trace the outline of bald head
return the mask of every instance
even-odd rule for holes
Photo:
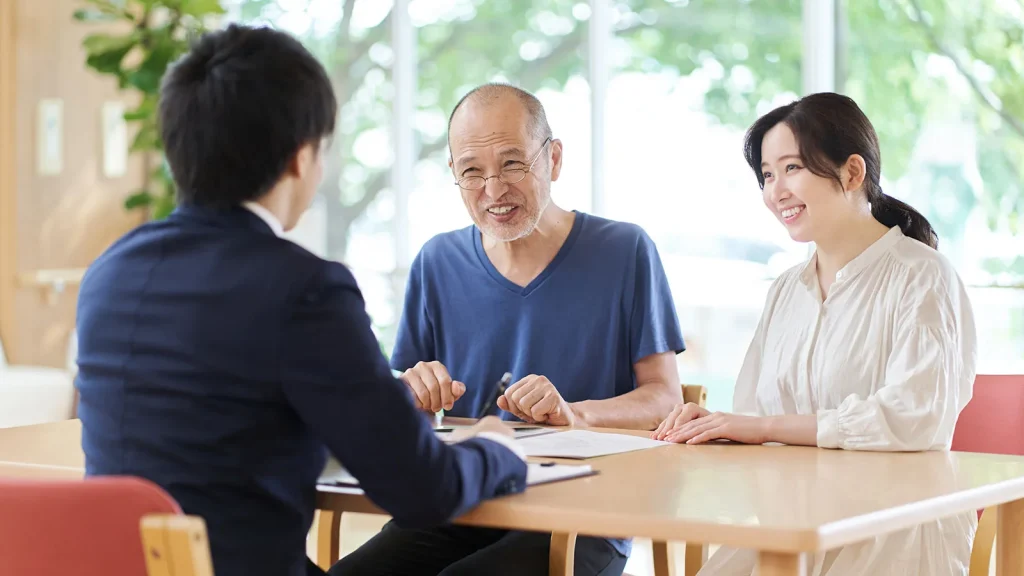
[[[484,106],[490,106],[511,99],[517,100],[525,110],[528,124],[527,129],[534,138],[541,140],[552,137],[552,132],[547,120],[544,108],[540,101],[530,92],[508,84],[500,83],[489,83],[477,87],[469,92],[458,102],[453,110],[448,122],[449,146],[452,123],[456,116],[465,104],[474,104]]]

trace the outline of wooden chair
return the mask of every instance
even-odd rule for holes
[[[673,576],[675,572],[675,559],[670,541],[652,541],[654,576]],[[708,553],[708,548],[706,544],[685,544],[684,561],[684,576],[695,576],[707,559]],[[707,398],[707,387],[699,385],[687,385],[683,384],[682,389],[684,402],[697,404],[698,406],[705,407]],[[622,576],[630,576],[626,574]]]
[[[1024,375],[978,375],[975,381],[972,398],[959,416],[955,429],[951,449],[957,451],[1015,455],[1024,455],[1024,390]],[[997,509],[993,507],[979,512],[980,518],[972,548],[969,572],[970,576],[988,576],[990,569],[990,560],[997,528]]]
[[[200,517],[183,515],[151,514],[143,517],[140,524],[143,547],[146,552],[146,562],[147,576],[214,576],[205,523]]]
[[[163,576],[212,576],[213,572],[204,523],[200,518],[183,515],[176,502],[164,491],[148,481],[127,477],[105,477],[73,480],[0,479],[0,561],[4,574],[31,574],[35,576],[63,576],[69,574],[81,576],[136,575]]]
[[[325,571],[339,559],[340,543],[341,514],[322,510],[317,513],[316,540],[317,565]],[[549,557],[549,576],[572,576],[577,533],[552,533]],[[674,564],[671,547],[668,542],[653,542],[655,576],[669,576],[673,574]],[[707,545],[688,545],[685,552],[685,576],[694,576],[707,559]],[[705,386],[683,384],[682,389],[684,402],[692,402],[702,407],[706,406],[707,390]]]

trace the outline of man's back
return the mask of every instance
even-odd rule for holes
[[[326,155],[338,110],[325,68],[295,38],[273,29],[232,26],[203,35],[162,79],[159,104],[160,135],[180,206],[167,221],[145,225],[119,241],[93,264],[83,281],[78,304],[80,414],[88,475],[136,475],[159,483],[188,512],[206,520],[217,576],[268,574],[295,576],[322,573],[306,559],[304,541],[313,516],[316,480],[329,451],[359,482],[367,497],[401,524],[415,528],[447,523],[485,499],[526,489],[526,458],[512,440],[512,430],[488,418],[469,429],[468,439],[449,446],[437,438],[426,416],[417,410],[406,387],[393,377],[370,325],[363,298],[350,272],[342,264],[321,260],[279,236],[296,225],[322,182]]]
[[[112,247],[90,270],[82,285],[78,323],[81,334],[78,385],[81,395],[80,415],[85,432],[83,440],[88,474],[130,474],[148,477],[166,488],[187,511],[204,510],[215,558],[231,557],[233,566],[253,566],[253,573],[290,574],[303,565],[303,540],[310,524],[315,481],[324,464],[325,450],[286,400],[281,384],[286,312],[311,277],[323,269],[324,263],[290,242],[276,237],[258,217],[240,208],[216,217],[197,209],[180,211],[164,222],[145,225]],[[232,532],[245,525],[245,534]]]
[[[403,524],[414,527],[444,524],[484,499],[525,490],[526,467],[522,455],[509,450],[510,443],[484,423],[477,436],[448,447],[436,438],[427,418],[416,410],[405,387],[393,378],[372,332],[359,289],[345,266],[319,259],[277,235],[261,218],[242,208],[217,210],[185,205],[165,222],[145,225],[116,244],[91,267],[83,282],[78,311],[80,408],[87,475],[129,474],[149,479],[167,489],[187,513],[202,516],[207,524],[217,576],[268,574],[296,576],[310,573],[304,544],[314,511],[316,478],[325,465],[325,447],[357,478],[368,498]]]

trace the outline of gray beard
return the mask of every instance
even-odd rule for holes
[[[525,228],[523,232],[511,238],[505,238],[496,236],[492,234],[480,227],[482,233],[493,240],[500,242],[511,242],[522,239],[530,235],[535,229],[540,219],[551,203],[551,196],[548,192],[542,205],[540,206],[536,216]]]

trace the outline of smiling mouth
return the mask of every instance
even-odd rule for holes
[[[805,206],[798,206],[789,208],[788,208],[780,212],[783,219],[788,222],[793,220],[801,214],[805,210]]]
[[[490,214],[494,216],[507,216],[519,208],[517,206],[507,205],[500,206],[489,207],[486,211]]]

